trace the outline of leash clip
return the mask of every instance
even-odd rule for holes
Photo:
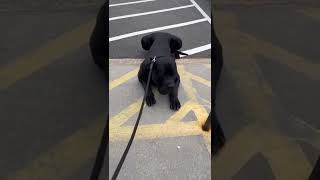
[[[153,63],[157,62],[156,61],[156,56],[154,56],[154,58],[152,60]]]

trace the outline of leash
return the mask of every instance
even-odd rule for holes
[[[174,52],[174,55],[176,59],[180,59],[180,55],[184,55],[187,56],[189,55],[185,53],[177,50]]]
[[[138,127],[142,113],[146,97],[148,93],[149,85],[150,87],[151,74],[153,67],[153,66],[156,61],[156,55],[152,60],[151,65],[150,63],[150,68],[147,81],[146,89],[142,103],[140,109],[132,134],[125,150],[121,158],[113,175],[111,179],[112,180],[116,180],[117,177],[119,173],[127,155],[129,151],[130,147],[132,143]],[[99,147],[97,156],[95,162],[92,172],[90,180],[98,180],[102,167],[107,145],[108,144],[107,137],[107,133],[108,133],[107,129],[107,125],[106,125],[104,130],[103,135],[100,146]],[[109,116],[108,119],[107,124],[109,120]]]

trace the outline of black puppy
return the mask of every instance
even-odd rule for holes
[[[107,3],[108,2],[104,3],[100,9],[97,17],[95,26],[92,33],[90,37],[90,41],[89,43],[92,56],[96,65],[100,68],[106,72],[107,70],[107,55],[108,49],[107,44],[108,46],[107,37],[107,33],[108,35],[107,28],[107,16],[108,18],[107,9]]]
[[[156,103],[153,92],[152,93],[151,85],[157,87],[161,95],[169,94],[170,108],[174,110],[178,110],[181,106],[178,97],[178,89],[180,81],[180,77],[178,73],[176,64],[175,59],[180,57],[178,55],[182,53],[178,51],[182,46],[182,40],[175,36],[168,33],[161,32],[157,32],[144,36],[141,40],[142,48],[148,51],[143,62],[142,63],[138,74],[138,78],[144,89],[146,90],[147,80],[151,62],[154,57],[156,57],[156,61],[154,64],[152,72],[150,84],[146,98],[146,103],[149,107]]]
[[[224,145],[225,141],[225,137],[222,129],[219,123],[218,118],[216,114],[215,108],[216,93],[218,81],[219,81],[222,68],[223,64],[223,57],[222,46],[216,35],[215,30],[213,24],[212,27],[212,42],[213,46],[212,50],[213,66],[213,94],[213,108],[212,112],[213,114],[211,117],[211,111],[208,118],[203,126],[202,125],[203,130],[208,131],[211,127],[211,118],[213,118],[213,131],[212,129],[213,135],[213,153],[214,155],[217,151],[219,149]]]

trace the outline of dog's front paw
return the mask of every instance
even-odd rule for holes
[[[149,106],[151,106],[155,104],[156,102],[155,97],[154,99],[154,95],[150,95],[146,96],[146,104]]]
[[[179,110],[181,106],[181,105],[178,98],[172,98],[174,99],[170,99],[170,109],[175,110]]]

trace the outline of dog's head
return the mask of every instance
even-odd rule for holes
[[[175,56],[165,55],[167,56],[159,56],[154,65],[154,68],[152,72],[152,80],[158,88],[158,89],[161,94],[167,94],[174,89],[176,83],[179,79],[177,68],[175,60]],[[164,46],[169,47],[171,52],[168,53],[175,54],[177,50],[179,50],[182,46],[182,40],[178,37],[168,33],[161,32],[157,32],[144,36],[141,40],[142,48],[145,50],[150,50],[150,49],[156,40],[157,41],[161,42]],[[164,44],[168,43],[167,46]],[[151,63],[151,58],[150,61]]]
[[[178,76],[177,67],[175,61],[176,60],[172,57],[160,57],[155,63],[152,72],[152,80],[158,88],[159,92],[164,95],[167,94],[172,91],[174,87],[175,87],[179,77]]]
[[[159,33],[153,33],[145,36],[141,39],[141,44],[143,49],[146,50],[150,50],[150,49],[152,45],[155,40],[157,34],[159,35],[160,34],[165,36],[168,40],[171,51],[171,53],[173,53],[180,49],[182,46],[182,40],[178,37],[171,34],[165,33],[161,33],[157,32]]]

